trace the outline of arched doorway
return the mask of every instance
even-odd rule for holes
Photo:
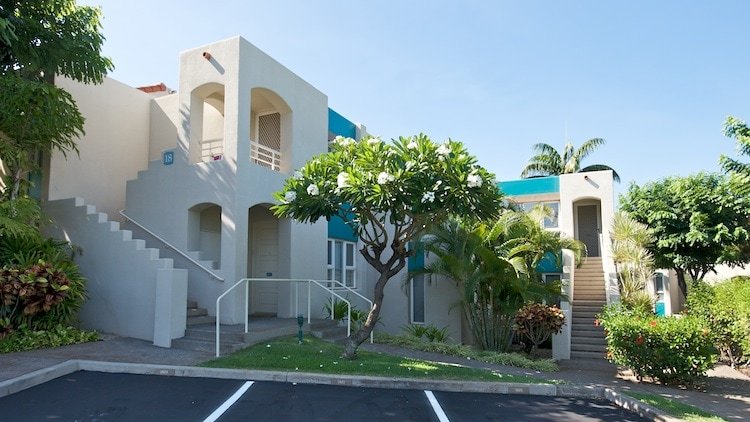
[[[248,278],[279,278],[279,221],[271,212],[266,205],[255,205],[248,210]],[[278,315],[278,283],[274,282],[253,281],[251,285],[250,311],[251,315],[272,316]]]
[[[224,154],[224,110],[225,94],[223,85],[216,83],[208,83],[197,88],[192,92],[191,101],[191,163],[221,160]]]
[[[575,239],[579,240],[586,246],[588,256],[593,257],[597,257],[601,256],[602,245],[601,244],[602,223],[601,218],[601,202],[596,199],[582,199],[577,201],[573,204],[575,220]]]
[[[221,234],[222,224],[221,219],[222,213],[222,209],[219,205],[211,203],[202,203],[193,206],[188,211],[188,251],[198,251],[197,258],[204,261],[211,261],[214,269],[220,268],[221,256]]]

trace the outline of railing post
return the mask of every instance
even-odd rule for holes
[[[312,281],[308,280],[308,288],[307,303],[308,321],[308,325],[311,324],[311,282]]]
[[[216,304],[216,323],[215,321],[216,329],[216,336],[215,334],[216,340],[216,357],[218,358],[220,355],[220,298],[218,298]]]
[[[245,280],[245,312],[244,316],[245,322],[245,331],[246,335],[248,333],[249,319],[249,280]]]

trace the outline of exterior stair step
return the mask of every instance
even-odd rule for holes
[[[597,337],[575,336],[571,336],[571,344],[594,344],[599,345],[606,346],[607,342],[605,337]]]
[[[597,359],[601,360],[606,358],[606,352],[601,352],[581,351],[571,351],[571,358],[576,359]]]
[[[598,352],[602,354],[606,353],[606,345],[596,344],[572,343],[571,346],[571,352],[575,351],[592,352]]]
[[[189,326],[204,324],[215,324],[216,320],[215,316],[211,316],[205,315],[206,316],[189,317],[186,322],[188,327]]]

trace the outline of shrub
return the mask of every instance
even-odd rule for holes
[[[56,309],[68,296],[73,283],[65,272],[49,263],[41,261],[26,268],[4,267],[0,270],[0,325],[4,335],[19,327],[27,327],[31,329],[45,329],[56,325],[68,319],[72,306],[67,309]]]
[[[736,277],[713,286],[700,282],[694,282],[689,291],[686,307],[687,313],[702,318],[710,327],[713,341],[721,353],[722,357],[733,366],[750,364],[750,277]]]
[[[396,336],[380,332],[375,335],[376,342],[398,346],[426,352],[437,353],[485,362],[500,365],[511,366],[530,369],[538,371],[553,372],[559,369],[556,363],[551,359],[545,359],[533,360],[523,354],[517,353],[508,353],[489,351],[478,351],[473,347],[466,345],[452,343],[438,342],[426,342],[412,335],[400,335]]]
[[[608,346],[608,359],[613,362],[631,368],[638,378],[649,377],[667,384],[680,383],[689,383],[700,377],[705,376],[706,371],[712,367],[716,360],[716,350],[713,345],[709,328],[701,318],[691,316],[658,318],[626,310],[619,305],[614,305],[606,308],[598,318],[605,329]]]
[[[525,306],[517,311],[513,328],[516,333],[531,344],[529,352],[532,356],[540,344],[550,339],[552,335],[560,332],[565,323],[565,317],[562,311],[556,306],[550,306],[538,303],[532,303]]]
[[[345,301],[334,298],[333,300],[329,299],[327,303],[324,304],[323,309],[329,319],[340,320],[345,318],[349,309],[349,305]],[[354,314],[356,307],[352,305],[351,310],[352,314]]]
[[[420,324],[410,324],[401,328],[410,335],[421,340],[425,339],[429,342],[444,342],[448,340],[448,336],[447,333],[448,327],[438,328],[431,324],[426,325]]]
[[[98,332],[81,330],[75,328],[62,325],[58,325],[47,330],[41,330],[35,331],[24,328],[20,329],[4,338],[0,339],[0,353],[6,353],[45,348],[56,347],[73,344],[96,341],[99,340]]]

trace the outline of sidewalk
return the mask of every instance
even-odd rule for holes
[[[631,377],[618,373],[617,367],[602,360],[582,359],[561,362],[559,372],[545,373],[448,356],[405,349],[388,345],[364,343],[362,349],[414,358],[494,370],[508,374],[523,375],[559,380],[573,384],[609,387],[625,392],[630,391],[648,392],[684,402],[721,416],[729,421],[750,420],[750,378],[722,365],[711,371],[704,391],[681,389],[637,382]],[[155,347],[148,342],[134,339],[104,335],[102,341],[68,346],[57,348],[0,355],[0,382],[15,377],[73,359],[113,362],[139,363],[190,366],[213,358],[213,354]]]

